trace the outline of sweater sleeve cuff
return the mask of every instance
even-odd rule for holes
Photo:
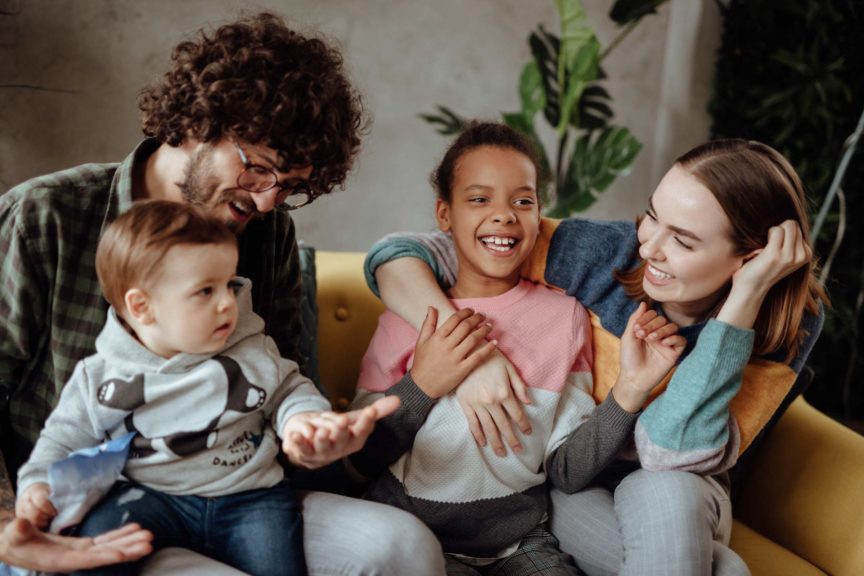
[[[602,419],[607,425],[607,429],[631,431],[641,412],[631,413],[622,408],[615,399],[613,393],[609,393],[606,398],[596,409],[594,417]]]
[[[404,375],[402,379],[391,387],[384,395],[400,397],[401,405],[400,410],[412,420],[424,422],[429,412],[437,401],[425,394],[417,385],[414,381],[409,371]]]

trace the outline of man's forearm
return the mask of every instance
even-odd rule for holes
[[[12,485],[11,479],[8,473],[5,461],[2,451],[0,451],[0,527],[4,526],[14,518],[15,502],[15,494]]]

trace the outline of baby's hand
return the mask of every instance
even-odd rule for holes
[[[647,399],[650,392],[665,376],[673,366],[683,351],[686,344],[685,338],[677,334],[678,326],[652,310],[643,302],[630,317],[621,339],[621,352],[619,377],[613,389],[613,396],[622,408],[631,412],[638,412]]]
[[[287,421],[282,432],[282,448],[289,461],[298,466],[312,469],[321,467],[357,451],[361,448],[372,431],[376,421],[394,412],[400,405],[399,397],[389,396],[380,399],[365,408],[344,413],[329,412],[306,412],[294,416]]]
[[[459,385],[472,371],[489,357],[495,349],[495,342],[483,342],[491,330],[491,325],[485,322],[485,315],[477,314],[467,308],[457,311],[440,327],[436,329],[437,321],[437,309],[430,307],[419,334],[415,349],[414,361],[410,373],[416,385],[430,398],[439,398],[447,394]]]
[[[49,499],[50,489],[47,483],[35,483],[28,487],[17,501],[16,506],[16,516],[27,520],[37,527],[42,530],[47,530],[52,519],[57,515],[57,511]]]

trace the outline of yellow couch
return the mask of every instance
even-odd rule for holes
[[[864,575],[864,438],[820,413],[798,397],[758,449],[755,464],[736,500],[732,547],[749,565],[754,576]],[[321,381],[337,408],[344,408],[352,399],[360,362],[384,306],[366,288],[362,268],[364,253],[318,252],[316,256],[316,266],[320,368]]]

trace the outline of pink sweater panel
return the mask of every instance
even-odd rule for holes
[[[561,393],[569,372],[590,372],[592,364],[591,329],[587,313],[577,300],[523,279],[515,287],[503,294],[493,297],[450,300],[459,309],[469,307],[486,315],[493,328],[487,339],[498,339],[498,347],[518,369],[527,387]],[[362,362],[358,388],[372,392],[384,392],[404,375],[412,366],[418,331],[394,313],[386,310],[379,319],[379,326]]]

